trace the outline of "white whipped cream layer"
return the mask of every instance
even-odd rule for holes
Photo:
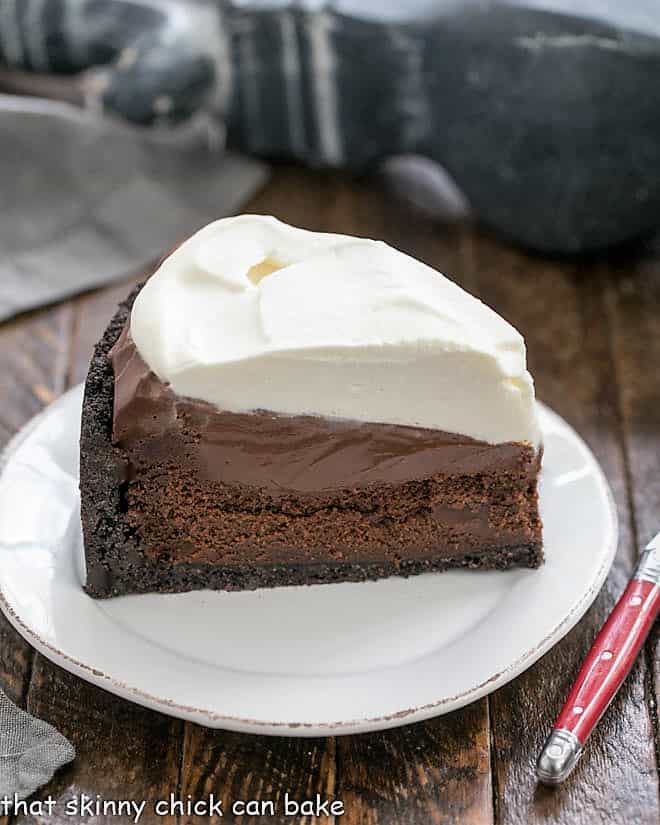
[[[131,334],[138,351],[151,369],[179,395],[204,400],[223,410],[241,412],[259,409],[288,414],[311,415],[424,427],[458,433],[489,442],[526,441],[538,446],[539,436],[533,381],[527,369],[524,338],[500,316],[438,272],[382,242],[347,236],[310,232],[284,224],[272,217],[244,215],[212,222],[177,248],[160,266],[139,293],[131,314]]]

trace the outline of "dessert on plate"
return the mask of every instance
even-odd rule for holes
[[[149,591],[173,592],[204,588],[234,590],[372,579],[456,568],[538,567],[544,557],[536,486],[542,454],[532,378],[527,370],[523,338],[511,325],[440,273],[379,241],[302,230],[263,216],[245,215],[212,222],[178,247],[120,307],[96,347],[87,378],[82,412],[80,488],[88,593],[98,597]]]

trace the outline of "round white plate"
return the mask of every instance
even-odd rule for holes
[[[172,595],[143,595],[96,601],[81,589],[82,551],[78,489],[78,442],[82,389],[75,387],[31,422],[8,447],[0,482],[0,605],[11,622],[38,650],[64,668],[112,692],[143,705],[205,725],[250,732],[307,736],[375,730],[400,725],[451,711],[493,691],[527,668],[571,629],[594,599],[611,565],[617,542],[616,515],[607,483],[589,448],[561,418],[541,405],[545,457],[540,490],[547,562],[540,571],[452,572],[368,583],[288,588],[237,593],[201,592]]]

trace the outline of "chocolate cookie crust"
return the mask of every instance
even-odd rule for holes
[[[183,459],[200,435],[188,426],[168,432],[161,438],[136,439],[134,443],[113,444],[113,411],[115,404],[115,377],[109,353],[124,331],[139,286],[121,305],[95,349],[85,387],[81,433],[80,489],[87,572],[86,591],[98,598],[133,592],[173,592],[204,588],[234,590],[285,585],[356,581],[461,567],[499,569],[516,566],[537,567],[543,559],[536,493],[537,456],[531,468],[529,455],[505,474],[472,472],[454,476],[446,473],[401,483],[373,483],[358,489],[348,487],[324,493],[273,495],[272,490],[207,478]],[[471,526],[456,526],[461,511],[453,508],[466,502],[474,506]],[[173,443],[173,459],[162,447]],[[156,458],[151,467],[145,460],[150,454]]]

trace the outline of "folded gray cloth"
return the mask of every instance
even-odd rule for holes
[[[35,99],[0,95],[0,182],[0,321],[20,312],[61,299],[140,270],[208,221],[236,212],[265,181],[268,169],[263,163],[223,151],[223,126],[206,114],[182,127],[161,130],[129,127],[68,105]]]
[[[50,780],[57,769],[75,758],[75,750],[68,740],[49,724],[32,716],[19,708],[0,690],[0,803],[4,800],[25,799]],[[4,806],[0,806],[0,815],[5,813]]]

